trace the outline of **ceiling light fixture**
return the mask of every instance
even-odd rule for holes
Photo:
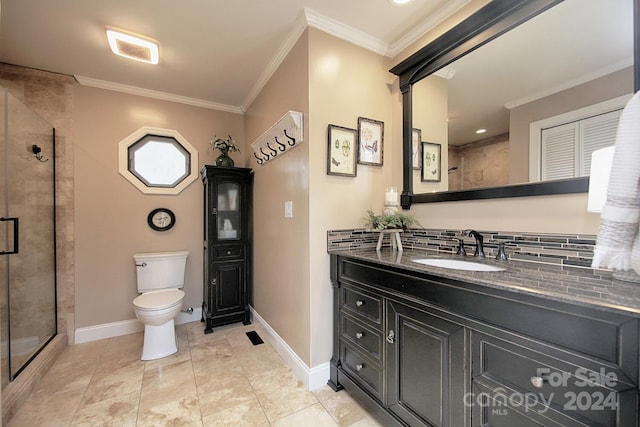
[[[486,132],[486,129],[479,129],[474,132],[477,134],[482,134]]]
[[[403,5],[408,3],[412,1],[413,0],[389,0],[390,3],[395,6]]]
[[[126,32],[110,27],[106,27],[106,32],[110,48],[117,55],[138,61],[153,64],[158,64],[159,60],[159,55],[158,44],[154,40],[135,34]]]

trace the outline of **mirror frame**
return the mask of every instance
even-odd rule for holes
[[[403,190],[400,198],[402,209],[409,209],[413,203],[427,203],[453,201],[581,193],[588,191],[589,178],[585,177],[563,180],[516,184],[506,186],[454,191],[413,194],[412,143],[412,85],[445,66],[554,6],[564,0],[494,0],[392,68],[390,72],[398,76],[402,98],[403,120],[402,126],[403,136]],[[634,0],[634,92],[639,91],[640,81],[640,0]]]

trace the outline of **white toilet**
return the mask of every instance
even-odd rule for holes
[[[177,352],[174,322],[174,318],[181,310],[185,293],[178,288],[183,288],[188,251],[177,251],[175,252],[142,253],[134,254],[137,276],[137,288],[140,295],[133,300],[134,309],[136,316],[145,326],[142,360],[151,360],[161,358]]]

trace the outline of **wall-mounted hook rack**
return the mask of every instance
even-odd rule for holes
[[[284,154],[289,150],[303,142],[304,131],[303,126],[303,112],[289,111],[281,118],[274,125],[251,144],[254,151],[254,156],[258,164],[262,165]]]

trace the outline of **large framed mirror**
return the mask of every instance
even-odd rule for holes
[[[640,85],[638,32],[640,0],[493,0],[466,19],[390,70],[398,76],[403,100],[403,189],[400,202],[405,210],[418,203],[559,194],[587,192],[590,151],[613,143],[618,113]],[[594,141],[584,137],[590,128],[609,129]],[[559,148],[555,140],[567,130],[575,136]],[[441,153],[439,159],[421,148],[437,146]],[[439,179],[427,179],[430,174]],[[484,128],[486,133],[475,133]]]

